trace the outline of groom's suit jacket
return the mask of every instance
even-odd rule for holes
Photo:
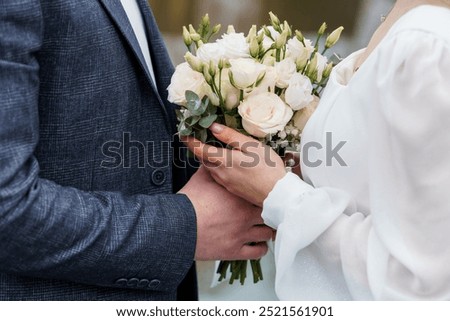
[[[166,91],[173,69],[153,16],[144,0],[138,0],[143,15],[155,72],[156,85],[152,80],[133,30],[119,0],[3,0],[0,9],[0,300],[168,300],[181,299],[196,299],[196,283],[193,265],[196,237],[195,212],[186,196],[173,194],[187,181],[188,173],[184,166],[173,166],[172,159],[184,159],[179,142],[175,141],[170,149],[175,131],[174,106],[168,104]]]

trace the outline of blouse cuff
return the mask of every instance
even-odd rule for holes
[[[313,187],[302,180],[295,174],[291,173],[287,173],[283,178],[276,183],[273,189],[263,203],[263,207],[262,216],[266,224],[272,228],[277,229],[284,219],[289,210],[286,206],[286,204],[296,204],[303,194],[314,189]]]

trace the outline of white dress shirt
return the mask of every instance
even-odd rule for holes
[[[353,72],[360,51],[355,53],[338,65],[333,72],[320,104],[304,130],[302,144],[304,148],[310,142],[319,142],[324,149],[312,148],[308,150],[308,160],[302,159],[303,181],[291,173],[278,182],[264,203],[263,217],[268,225],[278,229],[275,247],[276,277],[276,292],[281,300],[343,300],[347,299],[370,300],[450,300],[450,35],[450,10],[442,7],[420,6],[410,11],[397,21],[386,36],[357,72]],[[330,166],[326,166],[327,132],[332,133],[332,140],[328,152],[342,142],[347,142],[338,152],[347,166],[340,165],[335,158]],[[305,162],[324,161],[317,167],[307,167]]]
[[[122,5],[127,15],[129,20],[137,39],[139,44],[146,63],[153,81],[156,87],[155,76],[150,53],[148,41],[146,35],[144,21],[139,7],[136,0],[121,0]]]

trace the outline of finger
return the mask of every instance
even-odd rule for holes
[[[258,259],[262,257],[267,254],[268,250],[268,246],[266,242],[261,242],[253,245],[244,245],[241,249],[239,253],[240,258],[237,258],[241,260],[248,259],[253,260]]]
[[[245,242],[249,244],[254,243],[266,242],[272,239],[273,235],[273,231],[270,227],[260,225],[260,226],[253,226],[245,236]]]
[[[191,136],[182,136],[182,141],[194,154],[198,158],[203,162],[217,165],[221,165],[224,161],[223,156],[224,154],[221,149],[210,145],[205,144]]]
[[[215,123],[209,128],[215,137],[233,148],[246,152],[252,147],[254,148],[262,146],[259,141],[248,136],[242,134],[235,130],[220,124]]]

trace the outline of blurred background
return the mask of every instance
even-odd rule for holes
[[[182,26],[192,24],[197,28],[201,18],[205,13],[209,14],[213,24],[222,23],[222,32],[226,32],[226,26],[230,24],[234,25],[237,31],[246,33],[254,23],[259,27],[269,23],[268,11],[273,11],[282,21],[287,20],[294,28],[302,31],[307,38],[315,39],[314,33],[323,22],[327,22],[330,31],[341,25],[345,27],[341,42],[334,49],[335,53],[343,57],[356,50],[366,46],[374,30],[379,26],[381,15],[386,15],[396,0],[149,0],[168,47],[172,59],[175,64],[182,62],[186,49],[181,37]]]

